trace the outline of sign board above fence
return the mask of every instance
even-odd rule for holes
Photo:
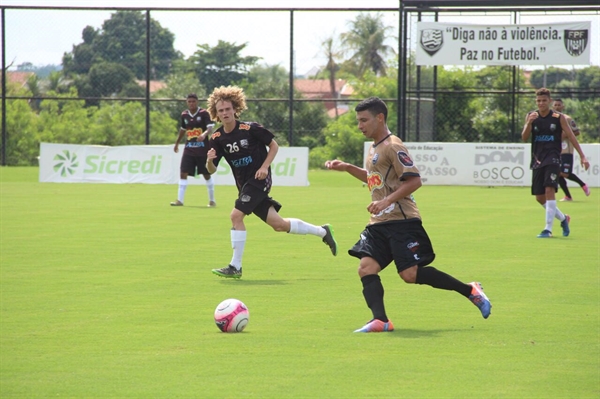
[[[597,47],[598,43],[591,43],[591,21],[537,25],[469,25],[454,23],[422,22],[417,23],[416,65],[590,65],[590,49],[592,45]]]

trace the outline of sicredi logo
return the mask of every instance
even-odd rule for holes
[[[111,159],[106,156],[92,155],[88,155],[85,160],[86,169],[84,169],[84,174],[121,174],[125,173],[136,174],[159,174],[161,168],[162,156],[153,155],[148,159],[144,161],[139,160]]]
[[[53,159],[54,164],[53,168],[55,172],[59,173],[61,177],[67,177],[75,173],[76,169],[79,165],[77,158],[77,154],[73,152],[67,150],[63,150],[62,153],[56,154]]]

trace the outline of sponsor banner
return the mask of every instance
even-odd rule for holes
[[[599,44],[591,42],[591,21],[535,25],[468,25],[456,23],[417,22],[416,65],[590,65],[590,48]]]
[[[530,144],[494,143],[405,143],[410,155],[420,172],[423,183],[433,185],[503,186],[531,186],[530,153]],[[579,155],[575,152],[573,172],[591,187],[600,187],[600,144],[580,144],[591,165],[587,172],[581,167]],[[372,142],[364,142],[364,161],[365,160]]]
[[[174,153],[172,145],[144,146],[122,146],[118,147],[40,143],[40,158],[39,181],[61,183],[135,183],[158,184],[177,184],[179,180],[180,166],[183,149],[178,153]],[[274,184],[282,186],[308,186],[308,147],[280,147],[277,156],[271,166]],[[216,185],[236,185],[229,166],[223,158],[213,177]],[[205,179],[201,176],[187,178],[190,184],[205,184]]]

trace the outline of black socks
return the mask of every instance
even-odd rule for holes
[[[384,322],[388,322],[389,321],[385,312],[384,301],[383,302],[384,294],[384,289],[380,279],[379,275],[367,275],[361,278],[361,281],[363,285],[363,295],[368,306],[372,311],[374,319],[378,319]]]
[[[417,284],[428,285],[440,289],[456,291],[457,292],[468,298],[471,292],[472,287],[468,284],[463,283],[451,276],[432,267],[428,266],[429,267],[419,267],[417,273],[416,282]]]

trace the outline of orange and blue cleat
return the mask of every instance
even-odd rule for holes
[[[353,331],[356,332],[368,333],[373,332],[390,332],[394,330],[393,324],[390,319],[388,322],[384,322],[378,319],[374,319],[370,321],[360,329]]]

